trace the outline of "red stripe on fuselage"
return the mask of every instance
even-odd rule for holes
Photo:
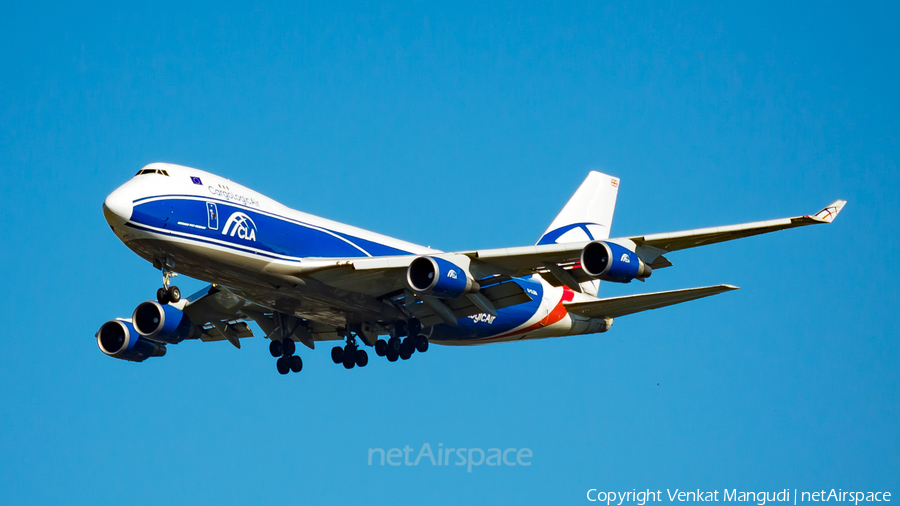
[[[563,291],[560,299],[554,308],[548,314],[548,315],[539,321],[523,329],[483,339],[495,339],[530,332],[556,323],[562,320],[568,313],[563,303],[572,301],[574,297],[574,291],[565,286],[562,286]]]

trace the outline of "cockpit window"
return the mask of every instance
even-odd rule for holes
[[[150,169],[144,168],[146,169],[142,169],[135,175],[158,174],[166,176],[170,176],[169,175],[166,170],[160,169]]]

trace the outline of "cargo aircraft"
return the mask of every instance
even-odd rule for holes
[[[111,357],[136,362],[165,355],[168,346],[195,339],[206,342],[227,340],[237,348],[253,333],[247,322],[254,321],[264,333],[279,373],[299,372],[303,366],[296,342],[312,350],[321,341],[341,341],[331,352],[333,362],[349,369],[368,365],[367,346],[392,363],[429,350],[429,344],[469,345],[607,332],[616,318],[738,289],[728,284],[616,297],[599,297],[600,281],[623,283],[647,280],[654,271],[673,265],[665,256],[674,251],[801,226],[832,222],[846,202],[840,199],[812,215],[669,233],[609,238],[620,179],[592,171],[534,245],[507,248],[443,252],[297,211],[239,184],[211,173],[174,164],[152,163],[106,197],[102,210],[115,235],[129,248],[163,273],[156,299],[140,303],[129,318],[117,318],[104,323],[95,335],[100,351]],[[212,284],[185,298],[171,279],[180,273]]]

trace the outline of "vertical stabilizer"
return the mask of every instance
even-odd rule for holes
[[[538,245],[589,241],[609,238],[620,179],[592,170],[537,242]],[[578,283],[584,292],[596,295],[599,289],[599,279]]]
[[[596,171],[592,171],[569,200],[538,241],[537,245],[548,244],[587,241],[609,238],[618,191],[619,179]]]

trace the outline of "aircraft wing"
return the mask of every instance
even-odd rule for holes
[[[809,215],[734,225],[658,234],[630,237],[629,239],[640,247],[647,247],[662,251],[668,252],[721,242],[797,227],[825,223],[831,223],[847,202],[843,200],[837,200],[813,215]]]
[[[539,273],[556,285],[565,284],[576,290],[578,283],[587,279],[580,267],[580,255],[587,241],[578,242],[456,252],[449,255],[465,255],[471,259],[470,270],[478,281],[496,276],[522,276]],[[632,248],[643,261],[656,270],[673,265],[662,255],[669,252],[797,227],[832,222],[847,202],[838,200],[814,214],[788,218],[676,232],[618,238],[608,240]],[[309,276],[331,286],[379,297],[406,287],[405,271],[416,255],[351,258],[338,260],[328,259],[315,259],[294,274],[300,277]]]
[[[185,299],[172,305],[182,310],[192,323],[201,330],[200,340],[204,342],[227,340],[237,348],[241,348],[240,339],[253,337],[253,332],[246,321],[255,321],[269,339],[278,334],[286,334],[295,340],[314,350],[316,341],[334,340],[337,336],[335,327],[323,323],[306,321],[256,304],[221,285],[210,285]]]
[[[239,339],[253,337],[253,332],[244,320],[251,319],[244,313],[244,309],[251,312],[263,309],[219,286],[210,285],[181,302],[173,305],[183,310],[185,314],[201,331],[201,340],[205,342],[227,340],[237,348],[241,348]]]
[[[585,302],[564,303],[569,313],[591,318],[604,318],[609,317],[613,318],[672,305],[738,289],[738,287],[724,284],[722,285],[634,295],[608,298]]]
[[[641,259],[655,269],[671,266],[670,262],[660,255],[669,252],[792,228],[823,223],[831,223],[847,202],[838,200],[814,214],[788,218],[676,232],[610,239],[610,241],[629,246],[633,243],[634,249]],[[525,247],[484,250],[463,253],[471,257],[511,272],[504,272],[513,275],[523,275],[527,273],[546,270],[554,271],[553,266],[545,264],[566,264],[580,261],[580,252],[588,242],[542,245]]]

